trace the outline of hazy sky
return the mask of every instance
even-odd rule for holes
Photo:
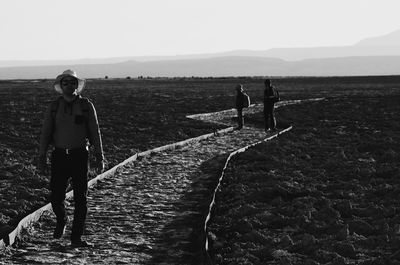
[[[384,35],[400,28],[399,1],[393,0],[168,0],[0,0],[0,60],[63,59],[96,58],[126,56],[169,55],[218,52],[240,49],[261,50],[278,47],[303,47],[351,45],[364,38]]]

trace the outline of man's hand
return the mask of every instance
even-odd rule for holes
[[[95,169],[97,174],[100,174],[104,172],[105,166],[103,161],[96,161],[95,164]]]
[[[45,174],[47,170],[47,160],[45,155],[40,155],[37,159],[37,167],[36,165],[38,172],[39,170],[39,174]]]
[[[93,164],[94,166],[94,168],[96,172],[96,174],[100,174],[104,172],[105,166],[103,158],[103,155],[101,154],[95,154],[95,160]]]

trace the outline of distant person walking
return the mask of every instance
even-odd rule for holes
[[[44,121],[41,133],[38,166],[39,171],[43,173],[47,170],[46,156],[48,147],[50,144],[54,146],[51,156],[51,178],[50,182],[51,196],[50,198],[53,210],[56,216],[57,222],[54,232],[53,237],[57,239],[63,236],[68,218],[67,218],[64,204],[66,191],[69,179],[71,178],[75,204],[74,215],[71,234],[71,246],[76,247],[88,247],[92,245],[80,238],[83,234],[87,211],[88,170],[89,162],[89,146],[93,145],[95,159],[94,166],[99,173],[104,170],[102,142],[97,118],[96,111],[91,101],[81,96],[81,92],[85,86],[85,80],[78,77],[75,71],[67,70],[58,75],[54,83],[54,89],[62,95],[50,104],[45,114]]]
[[[243,85],[239,84],[234,88],[236,89],[236,93],[235,106],[237,110],[238,126],[236,129],[242,129],[244,124],[243,109],[243,108],[248,107],[249,107],[250,103],[250,99],[248,95],[244,92]]]
[[[276,130],[276,121],[274,113],[274,108],[275,103],[279,101],[280,99],[279,93],[273,85],[272,87],[272,83],[270,79],[266,79],[264,82],[265,86],[264,93],[264,109],[265,131],[267,132],[271,130]]]

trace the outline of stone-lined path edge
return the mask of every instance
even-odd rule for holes
[[[212,264],[210,257],[208,253],[209,248],[208,247],[208,234],[207,227],[208,223],[211,218],[211,214],[213,206],[214,206],[215,202],[216,195],[219,189],[229,163],[233,157],[240,153],[244,152],[248,149],[264,142],[266,142],[278,137],[282,134],[289,131],[294,127],[292,126],[289,127],[285,129],[284,129],[273,135],[255,143],[246,146],[236,150],[230,153],[224,164],[224,166],[219,177],[217,186],[216,186],[214,191],[213,194],[212,200],[209,207],[208,213],[205,220],[204,225],[204,233],[203,237],[204,243],[204,247],[205,255],[207,260],[207,264]]]
[[[182,141],[166,145],[138,153],[132,156],[108,170],[99,175],[92,179],[88,183],[88,188],[92,187],[100,180],[112,176],[118,169],[131,162],[136,161],[140,157],[144,157],[149,156],[152,154],[169,150],[173,150],[180,147],[198,142],[218,134],[222,134],[230,132],[234,130],[233,126],[224,129],[218,130],[215,132],[184,140]],[[6,246],[13,245],[23,229],[26,228],[41,217],[43,213],[52,209],[50,202],[44,206],[33,212],[25,217],[19,222],[17,226],[7,237],[0,240],[0,250],[5,248]],[[73,196],[73,192],[71,189],[66,195],[66,200],[70,200]]]
[[[124,171],[125,170],[124,166],[135,161],[144,159],[149,161],[153,158],[145,158],[155,155],[154,160],[158,162],[157,158],[161,155],[156,155],[167,151],[178,149],[186,149],[178,152],[188,152],[189,148],[194,148],[199,147],[199,142],[215,136],[220,136],[232,132],[233,137],[237,136],[242,137],[242,135],[251,135],[252,128],[247,128],[242,132],[234,131],[233,127],[228,127],[228,128],[220,130],[207,134],[175,143],[156,148],[136,154],[93,179],[89,183],[89,187],[93,187],[99,181],[114,175],[114,174],[121,175],[120,171]],[[45,212],[49,212],[51,209],[51,205],[47,204],[33,213],[27,216],[20,222],[15,230],[9,234],[8,239],[0,241],[0,249],[5,247],[5,246],[14,244],[17,239],[24,228],[28,228],[30,225],[35,223]],[[229,162],[230,158],[236,154],[244,151],[248,148],[264,141],[267,141],[276,137],[280,134],[291,129],[291,126],[283,131],[266,138],[259,132],[257,134],[258,139],[264,138],[263,140],[254,143],[254,141],[247,140],[247,145],[232,152],[232,149],[226,151],[231,154],[225,163],[224,171]],[[187,116],[189,118],[195,118],[201,120],[205,117],[209,121],[215,121],[215,118],[219,118],[221,113],[225,116],[231,117],[232,111],[230,110],[223,111],[209,114],[199,114]],[[300,100],[281,102],[277,107],[311,101],[322,100],[323,98],[319,99]],[[252,108],[247,109],[248,113],[258,112],[260,105],[253,105]],[[204,223],[204,232],[206,232],[207,221],[209,217],[208,215]],[[207,242],[204,240],[204,251],[207,253]],[[66,194],[68,199],[72,198],[72,191]],[[213,199],[208,209],[211,211],[214,201]],[[216,190],[217,191],[218,187],[214,190],[214,199]],[[188,145],[192,145],[194,146],[182,148]],[[209,140],[202,143],[207,144]],[[228,137],[223,139],[229,139],[229,134]],[[174,151],[175,154],[178,151]],[[221,177],[223,176],[223,171]]]

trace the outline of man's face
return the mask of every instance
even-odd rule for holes
[[[72,95],[78,87],[78,80],[75,78],[71,76],[67,76],[61,79],[63,80],[60,81],[60,85],[62,89],[64,94],[68,95]]]

